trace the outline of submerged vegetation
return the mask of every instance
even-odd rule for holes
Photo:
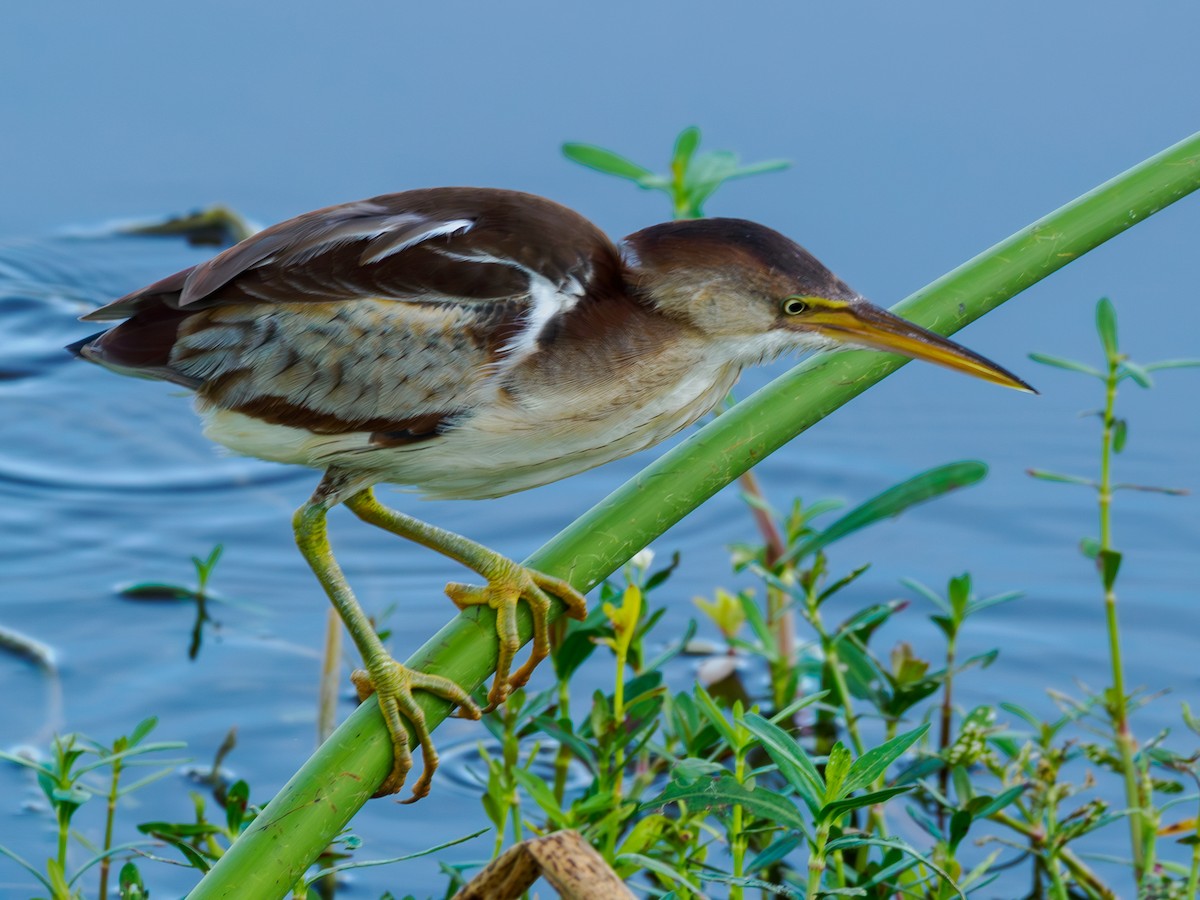
[[[1048,684],[1057,712],[1049,718],[1013,702],[962,708],[956,700],[1004,648],[962,658],[963,629],[982,631],[990,614],[1035,584],[976,585],[969,573],[946,572],[945,585],[927,586],[888,572],[905,590],[901,599],[874,598],[845,613],[867,566],[836,570],[826,551],[849,535],[986,478],[986,464],[969,460],[939,464],[845,510],[831,500],[776,502],[747,477],[741,482],[756,537],[730,551],[740,587],[696,598],[696,608],[721,641],[705,649],[690,631],[669,641],[656,629],[665,609],[655,602],[683,557],[656,567],[654,553],[640,552],[600,587],[588,620],[557,622],[552,687],[517,694],[484,721],[494,741],[482,754],[480,830],[466,826],[463,841],[489,830],[494,860],[528,839],[568,829],[580,834],[611,872],[645,897],[684,898],[723,896],[918,898],[985,896],[1116,898],[1135,883],[1139,898],[1195,897],[1200,876],[1200,722],[1184,704],[1179,735],[1139,733],[1136,711],[1154,697],[1126,687],[1117,614],[1117,496],[1126,489],[1176,495],[1181,491],[1119,482],[1115,469],[1132,429],[1117,407],[1119,384],[1151,388],[1155,372],[1200,365],[1195,359],[1138,364],[1119,349],[1115,306],[1102,299],[1096,314],[1101,366],[1034,353],[1035,361],[1098,379],[1099,473],[1084,477],[1030,469],[1036,479],[1091,488],[1097,497],[1097,527],[1079,546],[1098,583],[1096,614],[1107,622],[1111,685],[1073,697]],[[152,718],[106,746],[74,734],[56,738],[46,759],[0,754],[34,772],[56,823],[56,846],[43,867],[0,850],[37,880],[48,898],[112,895],[142,898],[161,859],[208,872],[261,813],[244,781],[226,782],[218,759],[193,792],[193,821],[143,823],[139,840],[117,843],[121,799],[178,766],[161,755],[182,745],[148,742]],[[727,179],[783,167],[778,161],[742,168],[732,154],[699,153],[699,131],[687,128],[677,140],[668,175],[658,175],[607,150],[573,143],[564,150],[575,161],[668,194],[676,216],[701,216],[704,202]],[[344,869],[399,860],[360,861],[361,841],[338,826],[318,860],[294,860],[295,896],[333,896]],[[206,559],[193,558],[198,586],[134,585],[126,595],[190,600],[198,604],[192,651],[197,648],[220,546]],[[885,624],[899,616],[922,617],[928,638],[882,646]],[[446,865],[447,895],[488,896],[468,884],[487,860]],[[583,665],[604,673],[610,687],[581,700],[568,687]],[[103,846],[90,846],[71,825],[84,807],[103,818]],[[1099,861],[1091,847],[1117,830],[1128,835],[1128,853]],[[72,868],[71,842],[82,842],[89,857]],[[633,531],[623,536],[626,559],[641,541]],[[696,675],[678,659],[703,653]],[[548,747],[552,761],[548,776],[537,768]],[[553,881],[553,862],[542,860],[542,871]]]

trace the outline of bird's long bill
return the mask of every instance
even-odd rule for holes
[[[885,310],[867,303],[856,304],[816,310],[806,316],[806,326],[834,340],[890,352],[933,363],[1011,388],[1036,393],[1034,389],[1010,372],[991,361],[952,341],[918,326]]]

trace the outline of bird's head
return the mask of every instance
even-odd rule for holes
[[[662,313],[687,322],[744,365],[765,361],[790,351],[864,346],[942,365],[998,384],[1032,392],[1031,388],[1010,372],[962,346],[870,303],[839,279],[806,250],[783,235],[761,225],[740,219],[713,218],[670,222],[644,229],[626,238],[621,247],[637,290]]]

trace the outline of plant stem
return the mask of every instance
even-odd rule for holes
[[[743,878],[746,846],[746,839],[744,833],[744,812],[742,804],[734,804],[732,808],[731,838],[730,842],[732,854],[733,874],[735,878]],[[740,785],[745,781],[745,743],[740,743],[735,749],[735,779]],[[742,885],[732,885],[730,889],[730,900],[743,900],[744,892]],[[736,718],[734,727],[740,732],[742,729]]]
[[[824,823],[818,827],[815,838],[815,845],[808,863],[808,875],[806,891],[806,900],[816,900],[819,896],[822,876],[826,867],[825,856],[825,848],[830,832],[829,823]]]
[[[1140,884],[1145,870],[1145,848],[1143,842],[1143,802],[1139,788],[1135,757],[1136,743],[1129,726],[1127,700],[1120,643],[1116,596],[1112,579],[1105,578],[1105,613],[1113,686],[1110,701],[1107,705],[1112,721],[1115,742],[1120,756],[1127,804],[1133,811],[1129,817],[1132,856],[1136,883]],[[1111,468],[1113,444],[1114,412],[1120,357],[1113,353],[1108,360],[1102,433],[1101,466],[1098,493],[1100,539],[1100,566],[1103,571],[1105,555],[1115,552],[1112,546],[1111,508],[1113,498]]]
[[[1194,836],[1195,840],[1192,844],[1192,855],[1185,897],[1195,897],[1200,896],[1200,817],[1196,818],[1197,823]]]
[[[118,788],[123,759],[118,758],[112,760],[110,786],[107,798],[104,835],[102,850],[103,855],[99,865],[99,877],[98,900],[107,900],[109,876],[111,864],[111,858],[108,854],[112,847],[113,827],[118,797]]]
[[[952,700],[954,665],[956,658],[956,645],[957,631],[953,630],[947,636],[946,665],[946,675],[943,683],[944,691],[940,714],[939,750],[943,755],[949,747],[950,743],[953,709]],[[950,769],[945,763],[939,771],[939,788],[943,797],[948,797]],[[937,825],[943,829],[945,822],[945,809],[938,803],[937,812]]]
[[[340,679],[343,636],[343,623],[336,610],[331,605],[327,612],[326,630],[318,689],[317,726],[317,744],[322,743],[336,727],[337,707]]]
[[[572,753],[566,743],[559,743],[555,758],[555,764],[554,797],[559,804],[563,804]],[[559,680],[557,687],[558,693],[558,701],[557,718],[561,720],[570,718],[570,697],[569,684],[564,680]]]
[[[826,666],[836,694],[836,704],[844,710],[847,731],[857,756],[861,756],[864,749],[853,708],[853,703],[836,648],[836,643],[826,630],[819,612],[817,596],[817,587],[815,580],[806,590],[806,617],[820,639]]]

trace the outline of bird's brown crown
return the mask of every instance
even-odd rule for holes
[[[626,237],[621,247],[636,288],[663,312],[682,318],[711,333],[765,332],[778,320],[780,302],[790,295],[811,296],[840,301],[856,300],[859,296],[802,247],[780,233],[751,221],[725,218],[674,221],[652,226]]]

